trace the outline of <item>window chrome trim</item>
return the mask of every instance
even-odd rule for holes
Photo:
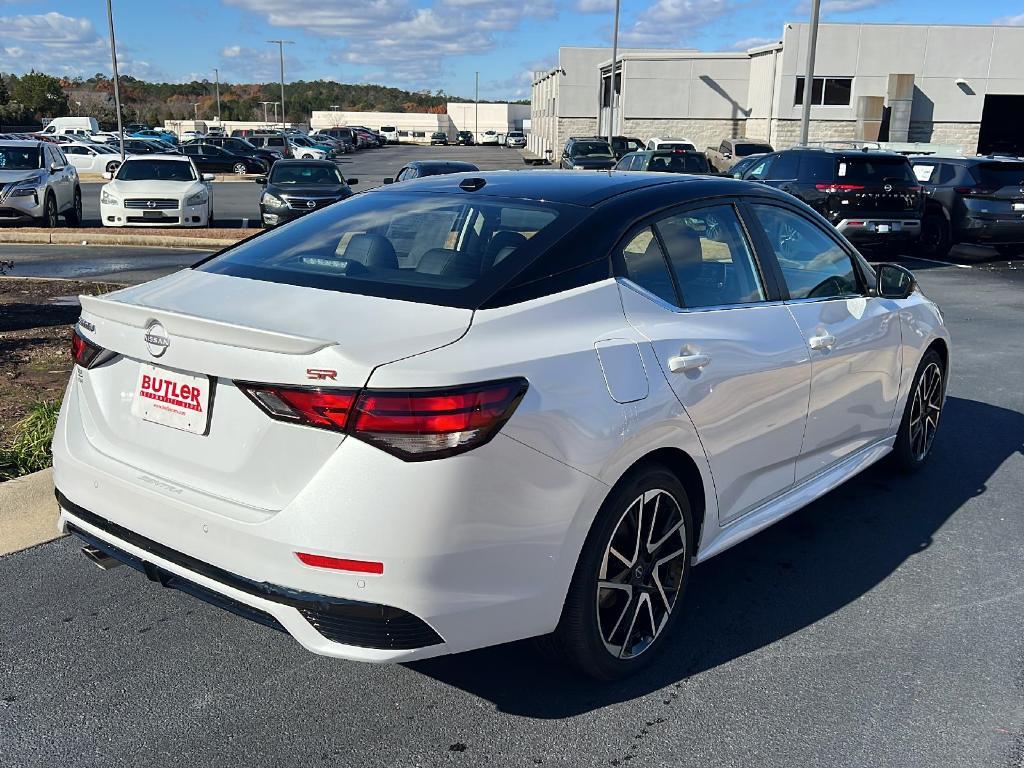
[[[784,300],[761,301],[698,307],[679,307],[665,301],[655,294],[624,276],[615,276],[616,282],[622,286],[630,289],[663,308],[676,314],[684,314],[701,312],[763,307],[768,306],[780,306],[786,304]]]

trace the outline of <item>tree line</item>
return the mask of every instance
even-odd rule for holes
[[[31,125],[59,116],[78,115],[96,117],[103,128],[110,129],[116,125],[112,78],[99,73],[87,78],[60,78],[33,71],[24,75],[0,74],[0,125]],[[336,108],[345,111],[418,112],[445,113],[447,102],[468,102],[473,100],[448,95],[443,91],[411,91],[375,84],[348,84],[325,80],[300,81],[285,84],[286,121],[306,123],[312,111]],[[150,82],[123,75],[119,82],[123,121],[158,125],[167,120],[193,119],[197,112],[201,120],[211,120],[217,116],[216,84],[209,80],[175,83]],[[263,120],[263,102],[280,102],[280,84],[272,83],[220,83],[220,119],[225,120]],[[271,105],[267,114],[274,114]]]

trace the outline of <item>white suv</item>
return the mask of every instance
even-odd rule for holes
[[[691,140],[684,138],[661,138],[656,137],[648,139],[645,150],[695,150],[695,145]]]
[[[16,221],[33,222],[38,226],[53,228],[59,225],[58,217],[62,215],[70,226],[80,226],[82,217],[82,195],[77,171],[58,146],[48,141],[21,140],[0,142],[0,221]]]

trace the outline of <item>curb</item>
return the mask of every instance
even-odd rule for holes
[[[107,233],[103,232],[91,233],[68,233],[56,231],[42,232],[8,231],[0,230],[0,243],[79,245],[85,244],[91,245],[140,246],[193,248],[211,250],[233,245],[258,231],[241,230],[246,235],[236,238],[203,238],[197,237]]]
[[[61,537],[58,527],[59,509],[53,491],[54,485],[51,467],[25,476],[0,483],[0,556],[9,554]]]

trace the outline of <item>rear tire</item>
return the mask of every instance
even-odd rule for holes
[[[233,165],[233,172],[238,175],[245,175],[247,172],[246,164],[240,162]]]
[[[921,232],[915,249],[918,255],[929,258],[942,258],[948,254],[953,244],[950,225],[943,213],[939,211],[928,211],[921,221]]]
[[[934,349],[930,349],[924,355],[915,374],[891,456],[891,463],[898,470],[906,473],[915,472],[923,466],[930,455],[944,402],[946,383],[946,373],[941,356]]]
[[[76,188],[73,201],[72,207],[64,214],[65,222],[69,227],[80,227],[82,222],[83,213],[82,212],[82,201],[80,189]]]
[[[665,645],[678,621],[683,593],[688,582],[694,530],[688,497],[678,478],[659,464],[640,466],[622,480],[601,506],[581,552],[555,633],[536,641],[544,655],[559,657],[586,675],[599,680],[613,680],[633,674],[650,664]]]

